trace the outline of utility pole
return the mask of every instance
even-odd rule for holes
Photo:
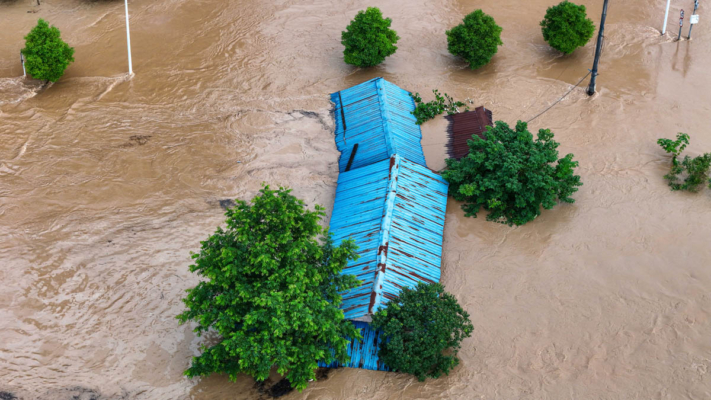
[[[680,12],[679,28],[679,32],[677,40],[678,42],[681,38],[681,34],[683,25],[684,14],[684,11],[683,8]]]
[[[125,0],[125,7],[126,25],[127,41],[128,53],[129,75],[133,75],[132,65],[131,54],[130,33],[129,26],[129,18],[127,0]]]
[[[593,67],[591,73],[592,74],[590,82],[587,93],[590,96],[594,95],[596,86],[596,78],[598,74],[598,66],[601,53],[604,36],[604,28],[606,17],[608,5],[608,0],[604,0],[603,8],[600,25],[597,41]]]
[[[23,77],[26,78],[26,74],[25,63],[24,55],[21,51],[21,62],[23,70]]]
[[[666,10],[663,24],[661,33],[663,36],[666,32],[666,30],[668,19],[670,4],[671,0],[667,0]]]
[[[698,8],[699,4],[699,0],[695,0],[695,3],[693,12],[691,17],[690,18],[690,27],[687,39],[690,39],[691,35],[691,31],[693,27],[698,21],[698,16],[696,16],[696,12]]]

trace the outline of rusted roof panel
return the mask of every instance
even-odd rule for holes
[[[355,145],[358,144],[357,152],[351,163],[351,169],[357,169],[389,158],[396,153],[415,163],[426,166],[425,160],[421,145],[422,134],[415,118],[411,113],[416,107],[408,92],[381,78],[376,78],[350,88],[332,94],[331,99],[335,105],[335,140],[341,155],[339,162],[339,172],[345,172]]]
[[[493,116],[491,110],[488,110],[483,107],[479,107],[474,110],[447,116],[449,123],[448,131],[449,139],[447,147],[450,158],[460,159],[466,156],[469,152],[469,148],[467,142],[474,134],[485,139],[486,126],[493,126]]]
[[[343,308],[346,318],[369,321],[371,315],[390,300],[398,296],[403,287],[414,287],[417,282],[439,282],[442,251],[442,239],[445,217],[448,184],[445,180],[427,168],[394,154],[390,159],[340,174],[330,229],[337,244],[344,239],[353,238],[359,247],[359,259],[348,264],[342,273],[355,275],[364,283],[343,295]]]
[[[354,321],[352,322],[359,331],[363,337],[362,342],[352,340],[347,349],[348,354],[350,357],[350,362],[346,364],[340,364],[336,362],[328,365],[320,361],[318,366],[331,368],[342,367],[346,367],[385,371],[391,370],[379,360],[378,353],[382,332],[372,329],[368,323]]]

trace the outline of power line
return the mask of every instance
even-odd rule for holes
[[[560,98],[544,110],[532,118],[525,122],[529,123],[548,111],[556,105],[566,97],[588,77],[592,72],[590,71],[581,79],[566,93]]]

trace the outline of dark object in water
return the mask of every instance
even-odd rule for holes
[[[218,201],[221,208],[225,209],[226,210],[229,208],[234,207],[236,204],[234,200],[230,199],[223,199]]]

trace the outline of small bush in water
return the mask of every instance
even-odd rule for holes
[[[342,43],[345,47],[344,52],[344,61],[348,64],[354,65],[358,67],[369,67],[377,65],[383,62],[385,58],[395,53],[397,49],[395,45],[399,39],[397,32],[389,28],[392,21],[390,18],[383,18],[381,11],[375,7],[368,7],[366,11],[359,11],[356,16],[342,33]]]
[[[585,5],[577,5],[568,1],[564,1],[559,4],[548,8],[545,16],[540,24],[542,28],[543,37],[550,46],[566,54],[569,54],[579,47],[584,46],[592,37],[595,30],[595,26],[592,20],[587,18]]]
[[[437,89],[434,89],[435,100],[428,102],[423,102],[418,92],[414,94],[410,93],[410,97],[412,97],[416,105],[415,110],[411,112],[417,119],[416,124],[420,125],[429,120],[432,119],[446,111],[448,115],[451,115],[459,113],[459,108],[463,106],[465,111],[470,110],[467,104],[461,101],[454,101],[454,99],[445,93],[442,96]],[[471,100],[466,100],[471,104]]]
[[[50,27],[48,23],[43,19],[39,19],[37,24],[24,39],[26,40],[25,47],[21,51],[25,58],[25,66],[28,74],[36,79],[55,82],[60,79],[68,65],[74,61],[73,54],[75,50],[62,40],[60,36],[60,31],[55,27]]]
[[[689,143],[689,135],[684,133],[678,133],[676,140],[661,138],[656,142],[668,153],[673,154],[670,173],[664,176],[673,191],[681,190],[695,192],[699,190],[708,180],[709,186],[711,189],[711,181],[709,177],[711,166],[711,153],[707,153],[703,155],[692,158],[687,155],[680,163],[678,158]],[[682,181],[680,175],[686,175]]]
[[[502,28],[496,24],[494,19],[481,10],[477,10],[465,16],[462,24],[456,26],[450,30],[446,31],[449,52],[453,55],[461,57],[470,63],[470,69],[476,69],[486,65],[497,52],[499,45],[503,44],[500,38],[502,30]]]

